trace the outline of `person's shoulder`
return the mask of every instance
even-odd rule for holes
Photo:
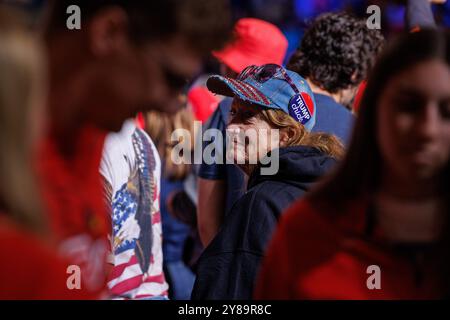
[[[316,205],[307,197],[304,198],[293,203],[286,211],[282,218],[283,227],[289,236],[303,238],[309,242],[314,241],[318,241],[320,242],[336,232],[336,227],[331,216],[324,207],[320,208]]]
[[[120,132],[109,133],[105,141],[100,168],[100,172],[105,179],[112,185],[115,193],[128,179],[133,168],[137,167],[138,157],[134,143],[136,139],[134,135],[142,130],[135,125],[133,120],[127,120],[124,124]],[[143,132],[138,134],[145,138],[146,134]]]
[[[319,214],[313,207],[310,200],[306,198],[294,202],[287,210],[286,213],[282,219],[289,224],[293,223],[298,224],[303,223],[306,216],[310,219],[318,214]]]
[[[331,104],[330,102],[329,107],[332,108],[336,116],[342,118],[350,120],[356,119],[353,113],[347,108],[345,106],[334,101]]]
[[[136,126],[133,121],[128,120],[124,124],[122,128],[119,132],[112,132],[107,135],[104,146],[104,153],[124,152],[129,149],[130,146],[132,146],[132,137],[136,130],[140,130]]]
[[[344,116],[351,118],[355,118],[352,112],[343,105],[335,101],[332,97],[321,94],[320,94],[315,93],[314,96],[316,103],[317,104],[319,108],[327,108],[333,110],[336,114]]]
[[[334,134],[346,144],[348,143],[356,117],[353,113],[344,106],[338,103],[331,97],[319,94],[315,94],[315,99],[317,107],[317,119],[315,127],[313,128],[313,132],[325,132]]]
[[[292,204],[286,211],[281,220],[283,227],[287,233],[293,237],[301,237],[309,241],[322,243],[334,240],[347,234],[359,235],[363,233],[365,222],[365,210],[367,210],[367,200],[364,198],[351,200],[344,203],[333,203],[328,199],[316,199],[312,200],[310,196],[306,196]]]
[[[121,131],[115,133],[111,133],[107,136],[104,147],[104,155],[108,155],[117,159],[121,156],[121,158],[126,157],[129,161],[135,158],[136,149],[135,144],[142,147],[142,145],[149,145],[154,156],[159,158],[158,153],[154,144],[152,140],[145,130],[138,128],[134,122],[134,120],[129,120],[124,123]]]

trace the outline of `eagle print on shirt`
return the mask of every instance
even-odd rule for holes
[[[131,169],[131,173],[127,182],[116,193],[112,202],[113,220],[113,246],[114,254],[119,254],[127,250],[133,249],[138,260],[141,270],[144,275],[148,272],[152,259],[152,251],[153,239],[152,222],[153,214],[159,211],[154,207],[156,188],[156,182],[153,173],[155,169],[156,163],[151,146],[141,131],[136,130],[132,137],[132,141],[136,156],[136,161],[132,164],[126,159]]]

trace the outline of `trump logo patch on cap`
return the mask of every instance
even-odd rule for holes
[[[314,114],[314,104],[312,99],[310,95],[304,91],[299,94],[297,94],[292,97],[289,103],[289,108],[288,108],[290,116],[292,117],[305,126],[309,130],[312,128],[307,124],[311,123],[311,126],[313,125],[312,121]]]

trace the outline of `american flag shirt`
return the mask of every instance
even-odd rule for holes
[[[106,139],[100,171],[104,178],[106,198],[109,206],[112,220],[110,261],[112,268],[108,281],[108,287],[112,299],[138,299],[156,297],[168,297],[168,286],[165,280],[163,269],[161,216],[159,208],[161,165],[158,153],[150,137],[130,120],[126,122],[120,133],[110,133]]]

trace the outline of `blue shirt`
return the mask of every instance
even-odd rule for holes
[[[336,136],[346,145],[348,145],[353,129],[355,118],[351,112],[342,105],[337,103],[334,99],[329,96],[316,93],[314,95],[316,106],[316,122],[312,132],[322,132],[332,134]]]

